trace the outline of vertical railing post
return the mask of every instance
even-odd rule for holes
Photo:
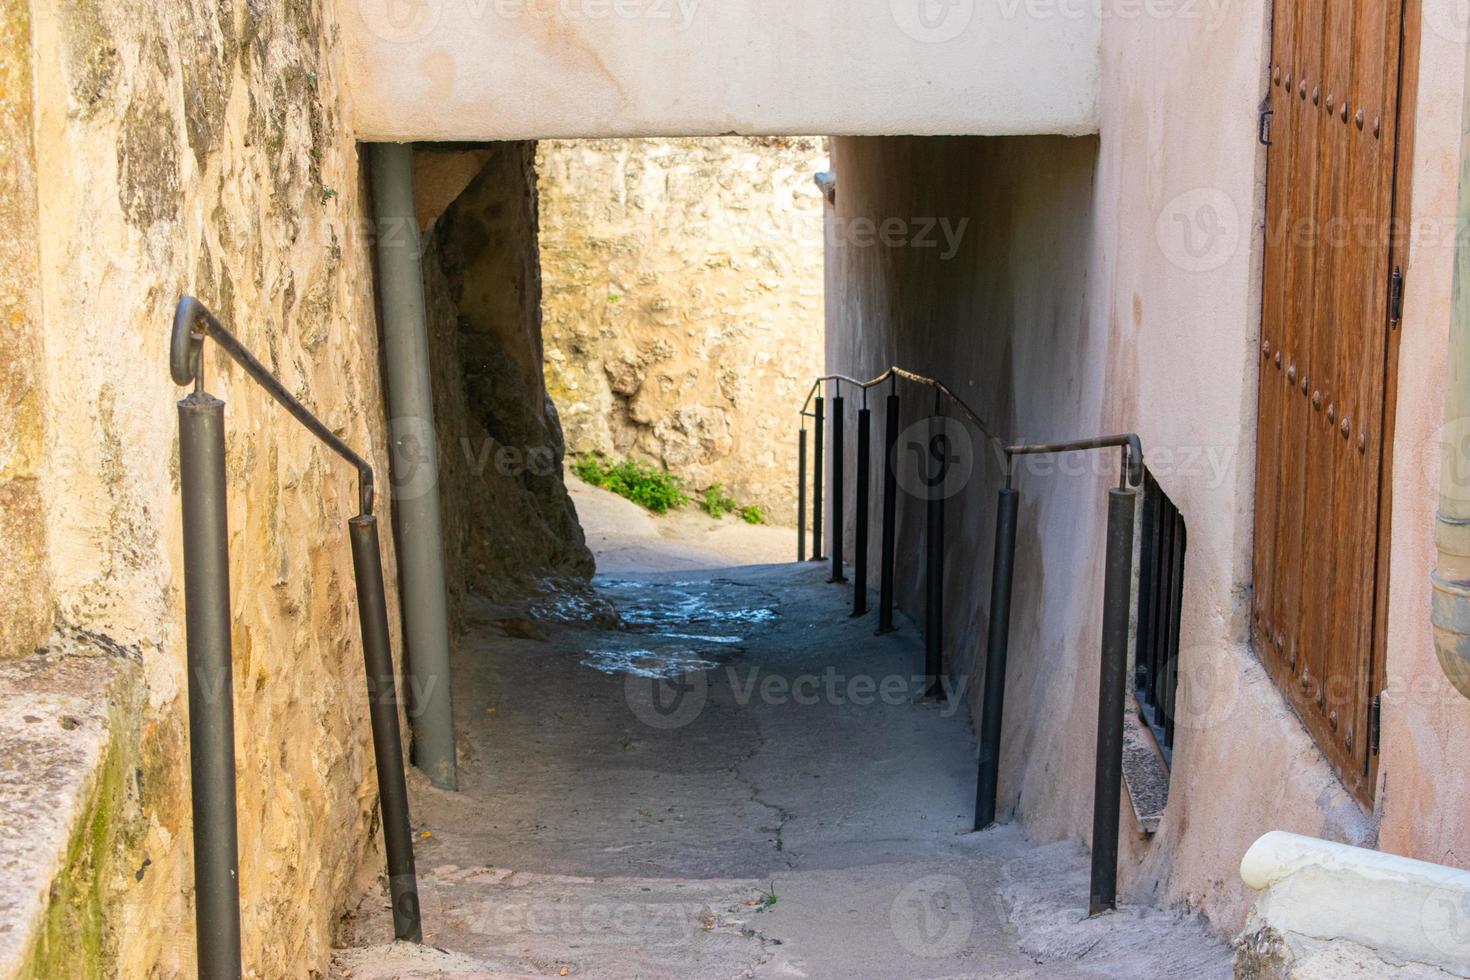
[[[806,561],[806,484],[807,444],[808,434],[804,424],[799,432],[798,449],[797,529],[798,562]]]
[[[836,389],[837,393],[832,401],[832,463],[831,486],[832,528],[829,534],[832,561],[830,581],[836,583],[846,582],[844,561],[845,525],[845,474],[844,437],[845,423],[844,398],[840,393],[840,380]]]
[[[1124,707],[1127,665],[1127,646],[1132,578],[1133,538],[1136,490],[1120,487],[1108,491],[1103,618],[1100,664],[1089,915],[1116,908],[1118,841],[1120,817]]]
[[[823,535],[823,489],[825,401],[820,393],[814,400],[814,432],[812,518],[812,561],[820,561],[824,557],[822,553]]]
[[[417,943],[423,941],[398,712],[399,701],[390,644],[379,535],[376,517],[360,514],[349,521],[365,665],[371,728],[380,799],[380,810],[387,861],[395,938]]]
[[[1009,484],[1009,477],[1006,485],[1000,490],[998,499],[983,698],[980,729],[980,752],[975,821],[975,830],[984,829],[995,821],[1010,614],[1019,495]]]
[[[869,492],[870,488],[870,411],[866,404],[866,389],[863,393],[863,404],[858,413],[856,459],[855,534],[853,616],[861,616],[867,612],[867,587],[868,547],[870,512]]]
[[[897,472],[898,461],[897,444],[900,413],[899,395],[890,392],[885,401],[884,466],[884,477],[880,550],[880,596],[878,633],[894,632],[894,581],[896,542]]]
[[[930,418],[928,446],[929,464],[935,468],[926,477],[927,511],[925,551],[926,561],[925,591],[926,595],[925,655],[926,699],[937,700],[944,698],[941,678],[943,671],[943,605],[945,550],[945,479],[950,462],[941,416],[936,415]]]
[[[239,978],[242,973],[238,861],[225,464],[224,402],[198,390],[178,403],[186,629],[186,664],[188,693],[195,908],[198,976],[204,980]]]

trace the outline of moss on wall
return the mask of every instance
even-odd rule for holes
[[[53,885],[44,920],[31,954],[21,973],[21,980],[52,980],[63,977],[85,980],[116,976],[118,939],[110,912],[115,901],[114,880],[129,864],[140,835],[135,816],[127,812],[132,803],[129,785],[133,769],[128,763],[129,748],[114,738],[83,819],[68,846],[64,872]]]

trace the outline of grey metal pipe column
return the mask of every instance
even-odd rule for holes
[[[995,822],[1000,749],[1003,726],[1004,692],[1008,652],[1009,623],[1013,586],[1014,563],[1019,495],[1009,484],[1009,475],[1007,485],[999,491],[985,669],[985,677],[980,725],[980,753],[974,830],[982,830]]]
[[[1443,671],[1460,693],[1470,698],[1470,437],[1470,343],[1470,245],[1457,236],[1452,299],[1452,317],[1448,334],[1448,366],[1440,498],[1436,525],[1437,565],[1431,574],[1432,592],[1431,618],[1437,655]],[[1465,103],[1464,110],[1456,227],[1463,228],[1470,217],[1470,102]],[[1470,64],[1466,67],[1466,91],[1470,94]]]
[[[417,943],[423,942],[413,847],[399,725],[397,688],[390,644],[378,527],[375,516],[359,515],[349,519],[349,534],[352,548],[374,752],[379,789],[379,804],[389,879],[389,886],[396,939]]]
[[[1116,907],[1117,870],[1120,817],[1128,633],[1132,579],[1133,538],[1136,490],[1124,487],[1108,490],[1103,616],[1099,683],[1089,916]]]
[[[200,980],[229,980],[242,976],[234,741],[225,462],[224,402],[198,391],[178,402],[180,469],[185,570],[186,660],[188,689],[197,966]]]
[[[391,448],[393,513],[397,531],[397,548],[404,623],[413,762],[440,788],[457,789],[449,658],[448,619],[438,487],[438,467],[418,225],[415,217],[411,146],[404,144],[372,144],[371,174],[377,236],[377,255],[382,308]]]

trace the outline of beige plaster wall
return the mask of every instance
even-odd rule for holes
[[[1387,668],[1379,794],[1381,849],[1438,863],[1470,866],[1470,706],[1445,679],[1435,656],[1429,622],[1429,571],[1435,563],[1434,518],[1444,442],[1463,427],[1464,420],[1445,420],[1443,411],[1454,243],[1465,234],[1455,223],[1467,38],[1470,34],[1466,11],[1448,0],[1423,0],[1412,188],[1413,209],[1404,315],[1401,327],[1399,379],[1394,455]]]
[[[703,0],[334,0],[342,30],[354,124],[366,139],[458,140],[744,134],[1075,133],[1095,131],[1101,5],[1071,0],[930,3],[913,0],[850,0],[841,4],[756,0],[733,3]]]
[[[1260,666],[1246,639],[1253,503],[1255,399],[1264,160],[1252,130],[1264,80],[1267,11],[1249,3],[1213,25],[1160,18],[1110,22],[1104,29],[1101,134],[1095,153],[1040,141],[836,140],[837,205],[827,222],[933,213],[973,217],[980,236],[1000,243],[967,250],[950,270],[909,248],[829,254],[829,369],[868,370],[891,358],[967,391],[1000,432],[1038,439],[1122,429],[1140,431],[1151,468],[1189,524],[1177,737],[1169,806],[1154,838],[1138,835],[1125,802],[1123,886],[1134,900],[1186,902],[1203,910],[1222,932],[1237,930],[1253,897],[1238,880],[1238,860],[1258,834],[1278,828],[1459,865],[1464,864],[1468,706],[1439,674],[1430,639],[1427,586],[1437,479],[1465,29],[1448,5],[1426,4],[1413,178],[1414,229],[1400,371],[1381,786],[1374,809],[1365,809],[1346,792]],[[1102,473],[1021,472],[1022,504],[1001,794],[1034,836],[1088,838],[1090,828],[1102,541]],[[962,516],[948,570],[949,666],[961,674],[977,670],[986,613],[994,467],[984,463],[980,488],[954,500]],[[920,608],[919,581],[911,561],[899,574],[910,611]],[[899,534],[918,536],[923,508],[905,503]]]
[[[0,569],[0,658],[25,656],[45,641],[50,631],[51,611],[45,564],[45,534],[39,478],[44,427],[39,376],[43,370],[37,234],[36,170],[32,128],[33,114],[29,0],[6,0],[0,4],[0,150],[7,163],[0,171],[0,267],[6,271],[0,286],[0,554],[7,556]]]
[[[731,138],[541,142],[538,151],[546,376],[573,454],[631,455],[666,467],[698,491],[719,482],[742,504],[758,504],[773,521],[795,522],[796,410],[821,366],[823,321],[822,196],[812,178],[829,163],[824,141],[816,138]]]
[[[106,925],[121,975],[192,976],[194,939],[186,738],[182,579],[174,388],[167,373],[167,335],[180,293],[195,292],[328,424],[387,473],[364,191],[353,135],[343,123],[332,13],[306,0],[275,4],[122,2],[34,5],[41,296],[45,311],[42,413],[46,421],[40,483],[57,620],[61,626],[101,633],[140,656],[147,697],[141,739],[126,762],[146,825],[109,894],[118,907]],[[345,520],[357,510],[354,474],[315,442],[215,351],[204,358],[208,387],[226,401],[241,876],[246,971],[261,976],[303,976],[326,969],[331,934],[374,829],[376,797]]]

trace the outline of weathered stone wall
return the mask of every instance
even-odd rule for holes
[[[796,411],[822,361],[822,197],[811,177],[827,167],[825,140],[725,138],[542,142],[539,151],[547,381],[561,414],[570,452],[637,456],[666,466],[697,490],[720,482],[742,503],[757,503],[776,521],[795,522]]]
[[[327,423],[387,473],[370,258],[356,144],[343,124],[330,9],[306,0],[270,3],[83,1],[32,6],[33,19],[44,368],[34,382],[45,424],[39,476],[53,604],[59,629],[94,631],[140,658],[145,708],[140,737],[121,766],[143,825],[100,893],[107,906],[103,953],[122,976],[192,976],[194,940],[185,704],[185,667],[174,384],[167,377],[167,335],[179,294],[197,293]],[[301,976],[325,970],[331,934],[375,827],[376,800],[346,522],[357,507],[354,473],[311,438],[216,350],[204,358],[208,388],[226,401],[243,933],[247,975]]]
[[[543,380],[534,142],[506,142],[481,150],[419,149],[415,168],[421,206],[430,210],[436,175],[462,174],[465,160],[480,167],[429,229],[423,263],[432,362],[447,576],[456,620],[460,618],[465,589],[498,599],[571,579],[581,581],[593,574],[593,563],[563,481],[563,445],[560,424]],[[449,196],[459,181],[450,181],[442,196]]]
[[[29,0],[0,1],[0,153],[7,162],[0,169],[0,286],[0,553],[6,557],[0,566],[0,658],[24,656],[43,643],[50,629],[50,605],[44,561],[45,535],[39,479],[44,425],[37,381],[42,369],[35,155],[32,136],[33,115]]]

